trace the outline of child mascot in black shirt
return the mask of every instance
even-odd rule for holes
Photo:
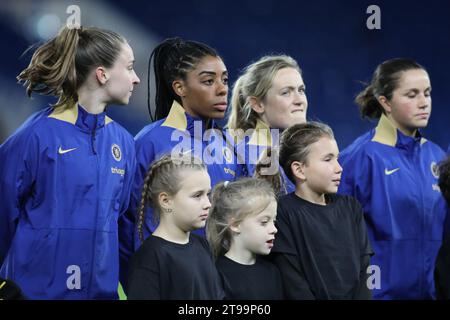
[[[439,251],[436,262],[435,273],[434,272],[436,291],[437,299],[450,299],[450,275],[449,277],[450,269],[450,238],[448,234],[450,227],[450,218],[447,213],[447,233],[444,238],[444,242]],[[450,206],[450,157],[449,157],[439,165],[439,170],[440,174],[439,179],[439,187],[448,205]]]
[[[281,277],[276,266],[261,257],[269,254],[273,246],[277,230],[274,225],[277,207],[276,199],[271,184],[263,180],[254,178],[244,178],[237,181],[220,183],[213,190],[211,214],[207,223],[207,236],[216,258],[216,265],[220,275],[225,293],[226,299],[239,300],[278,300],[283,298]]]
[[[342,169],[338,162],[339,150],[332,131],[327,125],[315,122],[293,125],[283,132],[280,145],[279,158],[280,165],[290,180],[296,183],[296,191],[278,199],[278,212],[276,224],[278,231],[276,240],[270,256],[281,272],[286,299],[371,299],[371,293],[367,284],[368,277],[367,270],[373,253],[369,242],[362,210],[360,205],[353,197],[336,195],[340,180]],[[273,177],[266,176],[274,182]]]
[[[174,300],[210,300],[223,299],[224,295],[216,268],[207,241],[203,237],[190,233],[194,230],[204,227],[211,205],[208,197],[211,187],[211,181],[205,167],[200,160],[190,155],[175,156],[167,155],[153,163],[145,177],[139,211],[138,227],[139,237],[143,241],[143,226],[145,219],[145,204],[150,203],[154,210],[154,217],[159,218],[159,223],[153,234],[144,241],[142,245],[132,258],[127,294],[129,299]]]

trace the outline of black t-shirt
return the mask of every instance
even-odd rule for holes
[[[255,264],[251,265],[246,265],[238,263],[225,256],[221,256],[216,260],[216,265],[220,275],[225,293],[226,299],[237,300],[279,300],[283,299],[283,291],[280,273],[276,266],[270,262],[257,257]]]
[[[156,236],[149,236],[132,258],[127,294],[129,299],[152,299],[175,300],[215,300],[224,298],[224,293],[220,283],[220,278],[215,266],[207,241],[203,238],[191,233],[188,244],[179,244],[168,241]]]
[[[17,284],[10,280],[5,280],[7,279],[0,278],[0,300],[23,300],[27,298],[23,295],[21,290]]]
[[[327,205],[320,205],[309,202],[292,193],[279,199],[276,225],[278,229],[271,256],[281,272],[285,294],[288,299],[371,299],[371,294],[366,283],[368,277],[367,268],[370,262],[370,257],[373,253],[368,238],[362,210],[360,205],[353,197],[337,195],[326,195]]]
[[[436,298],[440,300],[450,300],[450,241],[450,237],[447,237],[444,241],[438,253],[435,266],[434,275],[436,291]]]

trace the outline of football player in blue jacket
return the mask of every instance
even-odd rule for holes
[[[228,72],[222,59],[215,50],[203,43],[192,41],[186,41],[180,38],[171,38],[160,43],[153,51],[150,58],[153,62],[156,87],[155,104],[155,118],[150,111],[150,116],[154,122],[144,127],[135,137],[137,166],[131,196],[130,211],[135,215],[140,204],[145,175],[152,163],[167,154],[191,153],[201,160],[206,166],[213,186],[219,182],[233,180],[240,175],[234,151],[234,146],[232,140],[226,138],[223,130],[217,125],[216,120],[224,118],[227,107],[228,83]],[[156,229],[157,222],[153,221],[151,209],[147,208],[143,229],[144,239]],[[140,241],[135,233],[136,249],[140,246]],[[197,232],[204,235],[204,227]],[[151,64],[149,62],[149,80]]]
[[[17,79],[26,85],[29,97],[34,92],[58,97],[57,103],[33,115],[11,136],[0,146],[0,277],[11,279],[21,287],[25,296],[32,299],[116,299],[119,280],[119,238],[127,241],[120,251],[120,257],[125,259],[130,253],[129,227],[133,224],[124,214],[129,202],[130,189],[135,168],[135,151],[133,138],[126,130],[107,116],[105,111],[108,104],[128,104],[133,89],[140,81],[133,68],[134,56],[131,48],[123,37],[111,31],[92,27],[72,28],[64,27],[57,36],[37,48],[28,67],[21,72]]]
[[[284,55],[276,55],[274,56],[266,56],[247,66],[234,85],[231,104],[232,109],[228,124],[228,128],[237,141],[236,151],[245,161],[243,172],[249,176],[254,176],[256,164],[266,156],[262,153],[269,147],[274,151],[278,149],[281,132],[293,125],[306,122],[306,116],[308,104],[301,70],[296,62],[292,57]],[[290,193],[296,190],[294,183],[288,179],[280,166],[281,177],[280,188],[282,194]],[[269,156],[276,157],[276,151]],[[274,172],[267,172],[270,176]],[[270,168],[274,170],[279,168]]]
[[[435,299],[435,290],[433,278],[434,263],[443,238],[446,206],[438,186],[438,164],[446,156],[442,149],[422,136],[421,129],[427,126],[431,112],[431,86],[428,72],[414,60],[396,58],[386,61],[379,65],[373,75],[372,81],[356,98],[356,103],[360,106],[362,116],[373,119],[379,119],[376,127],[357,139],[341,153],[340,157],[343,173],[339,191],[356,197],[362,204],[372,246],[375,253],[371,263],[378,267],[380,283],[373,286],[373,298],[378,299]]]

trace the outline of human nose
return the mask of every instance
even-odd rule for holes
[[[221,81],[220,80],[217,88],[217,95],[221,96],[229,94],[228,93],[228,84],[226,83],[224,83]]]
[[[303,103],[304,104],[305,104],[307,100],[306,96],[304,92],[295,91],[294,94],[294,104],[299,105]]]
[[[271,224],[271,228],[270,233],[271,234],[275,235],[278,231],[278,230],[275,225],[273,221]]]
[[[204,209],[210,209],[211,205],[211,204],[210,200],[208,196],[205,197]]]
[[[335,172],[340,174],[341,172],[342,174],[343,169],[341,165],[339,164],[338,160],[334,161],[336,162],[335,165]]]
[[[137,75],[133,69],[133,73],[134,77],[133,80],[133,84],[138,84],[140,83],[140,79]]]
[[[419,98],[419,108],[425,109],[426,108],[431,104],[431,96],[429,95],[421,94]]]

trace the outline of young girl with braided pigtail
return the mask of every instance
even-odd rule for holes
[[[211,187],[211,181],[205,166],[195,156],[183,154],[178,157],[164,156],[152,164],[145,178],[138,213],[138,231],[140,239],[143,243],[132,259],[127,293],[129,299],[161,299],[165,300],[216,299],[223,299],[224,295],[207,241],[202,237],[191,232],[204,227],[211,205],[208,197]],[[153,212],[153,218],[158,220],[158,226],[152,234],[144,240],[143,226],[144,226],[146,207],[149,202],[152,206]]]

